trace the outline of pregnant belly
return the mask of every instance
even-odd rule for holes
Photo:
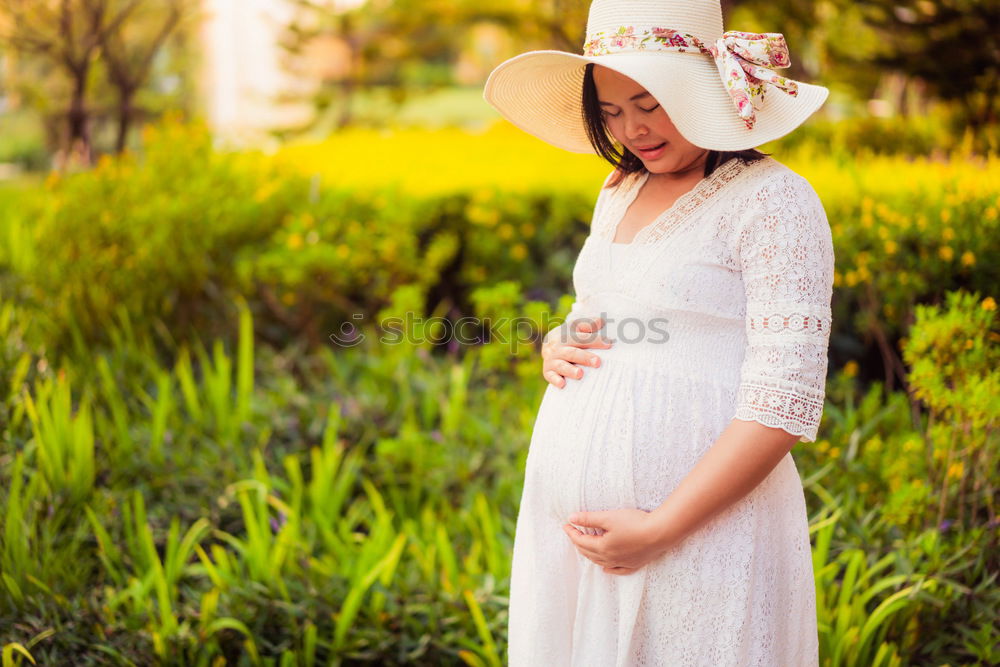
[[[595,369],[587,368],[581,380],[569,380],[563,389],[548,385],[535,420],[526,468],[525,486],[531,485],[551,518],[563,524],[573,512],[636,507],[633,477],[632,431],[634,406],[631,400],[631,383],[625,368],[608,365]]]

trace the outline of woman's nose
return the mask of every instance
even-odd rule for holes
[[[633,117],[634,118],[626,118],[625,134],[631,140],[633,140],[644,135],[648,132],[648,129],[641,119]]]

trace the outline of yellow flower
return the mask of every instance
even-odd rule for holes
[[[961,258],[961,262],[963,266],[973,266],[975,263],[975,256],[973,252],[967,250],[962,254]]]
[[[300,234],[296,233],[289,236],[287,244],[289,248],[293,249],[297,249],[302,246],[303,240]]]
[[[951,218],[951,213],[949,209],[945,209],[941,211],[941,222],[947,223]],[[946,232],[947,234],[947,229]]]
[[[863,493],[867,492],[869,488],[869,484],[867,482],[863,482],[858,485],[858,490]]]
[[[831,458],[836,458],[840,456],[841,450],[839,447],[834,447],[830,449],[829,454]]]
[[[896,242],[891,240],[885,241],[885,249],[886,253],[890,255],[894,254],[897,250],[898,246]]]
[[[337,248],[337,253],[338,257],[342,259],[346,259],[349,255],[350,251],[349,247],[345,244],[340,244]]]
[[[939,248],[939,255],[942,259],[946,261],[950,261],[953,259],[954,253],[953,249],[949,246],[943,246]]]
[[[508,223],[504,223],[497,228],[497,233],[500,238],[506,240],[512,238],[514,233],[514,227]]]
[[[522,243],[518,243],[511,247],[511,255],[513,259],[518,260],[523,260],[527,255],[527,247]]]
[[[859,367],[856,361],[850,359],[844,366],[843,370],[844,374],[848,377],[854,377],[858,374]]]
[[[966,351],[967,350],[972,349],[974,346],[974,340],[972,339],[967,339],[965,346]]]
[[[258,188],[255,193],[253,198],[255,202],[260,203],[268,199],[277,189],[279,185],[277,181],[267,181]]]
[[[982,309],[989,311],[994,311],[996,308],[996,302],[993,297],[986,297],[981,304]]]
[[[947,474],[948,477],[954,479],[959,479],[962,477],[964,470],[964,466],[963,462],[959,461],[952,464],[949,467]]]
[[[535,227],[530,223],[526,223],[521,226],[521,232],[525,238],[531,238],[535,233]]]

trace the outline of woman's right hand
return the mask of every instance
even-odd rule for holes
[[[550,383],[561,389],[566,385],[566,378],[581,379],[584,373],[578,365],[600,367],[600,356],[587,352],[587,348],[597,348],[606,349],[611,347],[613,341],[603,338],[598,332],[604,325],[603,318],[595,318],[581,318],[552,329],[545,337],[541,349],[543,360],[542,376]]]

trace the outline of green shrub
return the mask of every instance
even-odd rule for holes
[[[928,420],[925,442],[932,454],[928,471],[928,484],[936,490],[930,500],[938,524],[946,519],[970,528],[996,518],[996,471],[1000,465],[1000,435],[996,428],[1000,412],[1000,322],[993,297],[982,298],[978,293],[950,292],[942,306],[918,306],[914,324],[903,346],[904,358],[911,368],[908,377],[914,397],[926,407]]]
[[[284,204],[295,184],[280,180],[252,155],[230,155],[214,151],[206,131],[169,124],[149,133],[145,155],[103,159],[93,171],[65,177],[51,176],[45,188],[26,201],[20,218],[30,222],[30,239],[21,242],[31,248],[17,264],[28,298],[54,347],[65,345],[74,331],[86,344],[108,342],[106,331],[121,306],[138,322],[150,329],[159,320],[180,337],[190,328],[211,332],[220,319],[215,312],[222,307],[236,285],[233,256],[238,248],[265,240],[280,222]]]

